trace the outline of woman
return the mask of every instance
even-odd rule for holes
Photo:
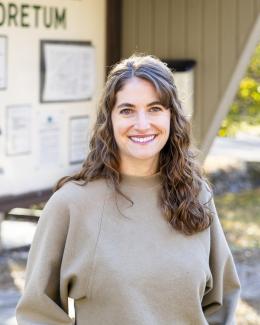
[[[110,72],[101,101],[88,155],[80,172],[74,176],[62,178],[57,185],[57,190],[46,205],[40,219],[28,259],[25,291],[17,307],[18,325],[39,324],[57,325],[74,324],[67,312],[67,297],[75,299],[76,325],[94,325],[109,324],[113,325],[202,324],[234,324],[234,314],[239,294],[239,282],[231,254],[218,219],[211,193],[195,161],[190,142],[190,126],[182,111],[171,71],[157,58],[149,56],[133,56],[117,64]]]

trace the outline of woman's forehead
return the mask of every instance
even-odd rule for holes
[[[137,100],[135,99],[141,98],[145,101],[149,102],[160,102],[160,104],[164,106],[168,106],[170,101],[169,95],[160,86],[159,82],[154,81],[153,79],[149,80],[146,78],[132,77],[125,80],[124,81],[121,86],[118,90],[115,95],[115,101],[116,103],[127,100],[132,101]]]

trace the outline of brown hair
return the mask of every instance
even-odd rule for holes
[[[159,166],[162,184],[162,191],[160,191],[160,203],[164,215],[174,228],[185,234],[190,235],[206,229],[211,224],[212,216],[207,206],[199,201],[199,194],[205,181],[200,168],[195,159],[195,149],[191,149],[191,125],[185,116],[177,95],[177,91],[171,70],[164,63],[154,56],[134,55],[129,58],[121,61],[113,67],[108,76],[100,102],[96,121],[90,143],[90,151],[80,171],[74,175],[64,177],[58,181],[55,191],[65,183],[71,180],[77,181],[84,180],[83,185],[90,181],[101,178],[105,178],[111,182],[118,193],[124,196],[119,187],[121,179],[119,154],[117,145],[114,138],[111,117],[111,113],[116,101],[116,95],[129,79],[136,77],[144,79],[152,83],[159,95],[162,104],[171,111],[170,132],[169,139],[160,153]]]

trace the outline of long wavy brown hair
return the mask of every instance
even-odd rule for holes
[[[196,160],[196,149],[191,143],[191,126],[183,111],[181,103],[177,95],[177,91],[172,72],[167,65],[154,56],[135,54],[129,58],[121,61],[113,67],[108,76],[99,105],[97,116],[89,146],[89,152],[80,171],[74,175],[64,177],[58,181],[55,191],[69,181],[83,181],[82,185],[97,179],[104,178],[112,183],[116,192],[126,197],[120,190],[121,177],[120,172],[120,157],[117,145],[114,138],[111,114],[116,101],[117,92],[122,89],[128,80],[134,77],[142,78],[152,83],[159,95],[162,105],[170,110],[171,115],[169,139],[160,153],[158,170],[161,176],[160,202],[163,213],[172,226],[186,235],[191,235],[210,227],[212,216],[206,204],[199,201],[199,194],[205,181],[200,167]]]

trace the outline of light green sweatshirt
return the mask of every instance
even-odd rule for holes
[[[93,181],[84,186],[80,186],[72,182],[66,184],[52,196],[46,205],[39,221],[28,259],[25,290],[16,309],[18,325],[68,325],[74,323],[68,315],[68,297],[75,299],[76,325],[170,325],[235,324],[234,314],[239,296],[240,287],[232,256],[224,236],[209,190],[204,186],[200,194],[200,200],[208,204],[214,214],[213,224],[206,230],[191,236],[187,236],[175,230],[162,216],[158,202],[158,191],[160,191],[160,176],[158,174],[150,177],[136,177],[124,176],[121,188],[134,202],[133,206],[121,196],[116,197],[111,186],[108,186],[104,180]]]

